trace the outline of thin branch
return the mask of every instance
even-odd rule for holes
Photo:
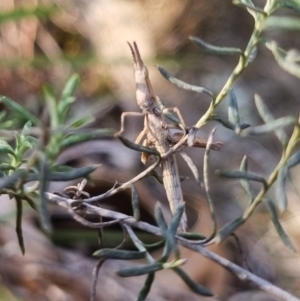
[[[142,252],[145,252],[147,260],[151,263],[155,262],[154,258],[148,253],[146,248],[145,247],[136,235],[130,226],[129,226],[124,223],[124,227],[126,230],[132,241],[138,250]]]
[[[254,284],[259,288],[266,292],[271,294],[285,301],[300,301],[298,298],[267,281],[242,268],[228,260],[218,255],[207,249],[200,244],[196,245],[185,239],[181,237],[176,236],[177,241],[183,246],[187,248],[195,251],[201,254],[205,257],[213,261],[222,266],[226,269],[231,272],[242,281],[248,281]],[[122,223],[159,236],[162,236],[161,230],[157,227],[151,225],[145,222],[137,221],[132,217],[127,215],[110,210],[88,204],[85,203],[88,212],[96,213],[104,217],[109,217],[107,218],[122,220]],[[67,208],[69,207],[71,202],[74,202],[74,200],[58,196],[50,193],[46,193],[47,198],[52,202],[64,207]]]
[[[157,167],[160,162],[160,160],[157,160],[157,161],[145,170],[138,175],[127,182],[116,188],[114,188],[103,194],[93,197],[89,198],[84,200],[85,203],[91,203],[105,199],[118,193],[127,189],[131,188],[131,185],[138,181],[147,176],[149,172],[150,172]]]
[[[103,217],[106,217],[115,220],[121,221],[131,226],[162,237],[162,234],[159,228],[151,225],[145,222],[140,221],[136,221],[134,217],[123,214],[118,212],[95,206],[85,202],[86,200],[82,201],[86,207],[87,212],[97,214]],[[59,196],[55,194],[50,193],[46,193],[46,197],[50,202],[55,203],[67,209],[69,208],[70,204],[74,204],[74,200]]]
[[[180,239],[180,244],[187,248],[195,251],[201,254],[205,257],[213,261],[222,266],[226,269],[231,272],[242,281],[248,281],[254,284],[259,288],[264,291],[273,295],[285,301],[299,301],[300,299],[287,292],[267,281],[246,270],[226,259],[214,253],[200,245],[194,245]]]
[[[90,228],[94,228],[98,229],[104,227],[110,226],[116,224],[120,222],[120,220],[114,220],[106,222],[102,222],[94,223],[89,221],[82,217],[78,214],[75,212],[73,208],[69,206],[68,211],[76,221],[85,226]]]

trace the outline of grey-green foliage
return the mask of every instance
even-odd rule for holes
[[[111,249],[101,249],[95,252],[93,255],[105,259],[117,259],[128,260],[144,258],[148,261],[148,264],[130,266],[117,271],[117,274],[122,277],[132,277],[136,276],[147,275],[146,281],[137,298],[137,300],[145,300],[150,290],[154,277],[155,273],[165,269],[169,269],[175,272],[187,285],[191,290],[200,295],[205,296],[213,296],[213,293],[207,288],[199,284],[190,278],[180,267],[185,261],[185,259],[181,259],[175,236],[184,211],[184,205],[179,206],[168,225],[165,220],[160,206],[157,204],[155,211],[155,215],[156,221],[162,232],[162,236],[164,237],[163,244],[163,249],[162,256],[156,260],[152,257],[146,247],[138,238],[134,233],[132,229],[127,226],[129,236],[134,244],[138,251],[121,250]],[[169,262],[168,261],[173,252],[175,259]]]
[[[234,92],[234,83],[252,61],[255,65],[255,55],[259,43],[271,51],[275,60],[281,68],[300,79],[300,51],[295,49],[287,50],[282,49],[276,41],[262,38],[262,34],[266,31],[276,28],[283,30],[299,30],[300,19],[299,15],[294,17],[277,16],[271,15],[276,11],[282,8],[287,8],[300,12],[300,2],[296,0],[291,1],[277,0],[267,0],[264,7],[258,7],[250,0],[238,0],[233,3],[245,9],[253,16],[255,23],[252,35],[245,50],[229,47],[221,47],[209,44],[197,37],[189,37],[192,41],[204,51],[213,55],[234,56],[240,57],[236,67],[219,93],[210,93],[213,99],[207,111],[194,126],[199,129],[210,120],[218,121],[227,128],[231,129],[238,135],[245,137],[254,137],[260,135],[275,134],[282,146],[282,156],[276,167],[268,177],[260,175],[250,171],[248,165],[246,157],[242,161],[240,170],[222,171],[217,172],[220,176],[232,179],[239,179],[249,200],[248,204],[242,216],[230,222],[220,229],[212,241],[221,242],[242,225],[252,214],[255,208],[266,199],[274,199],[265,203],[270,213],[270,217],[281,239],[290,249],[295,250],[290,240],[280,224],[277,210],[285,211],[288,205],[288,199],[286,193],[286,186],[291,168],[300,162],[300,157],[298,153],[293,154],[299,145],[300,137],[298,116],[285,116],[276,119],[263,100],[259,95],[255,95],[255,104],[258,112],[263,122],[261,125],[250,125],[240,120],[239,105],[239,100]],[[187,83],[183,83],[162,67],[158,69],[166,79],[180,88],[202,93],[206,93],[207,89],[202,87],[192,86]],[[217,115],[215,111],[219,104],[224,100],[228,95],[228,118]],[[259,192],[255,195],[251,187],[251,181],[261,182],[262,186]],[[285,130],[286,127],[295,127],[292,135],[288,136]],[[275,195],[271,189],[275,185]]]
[[[87,176],[97,168],[97,166],[84,167],[77,169],[69,167],[57,165],[56,160],[59,154],[66,148],[75,143],[85,141],[105,135],[110,135],[114,132],[109,129],[94,129],[85,130],[85,128],[93,119],[89,116],[77,117],[70,114],[70,109],[75,100],[74,94],[79,83],[79,79],[78,75],[73,75],[66,84],[62,92],[60,98],[56,96],[50,87],[44,87],[44,95],[48,108],[50,120],[50,125],[45,124],[36,116],[24,107],[6,96],[0,96],[0,100],[11,113],[11,115],[3,111],[0,119],[0,123],[2,140],[0,140],[0,154],[1,158],[0,167],[0,194],[8,194],[10,198],[15,198],[17,213],[16,218],[17,224],[16,228],[21,249],[24,254],[25,251],[21,228],[23,201],[28,202],[30,206],[37,210],[42,228],[47,233],[51,232],[51,225],[46,196],[49,181],[67,181]],[[21,130],[15,128],[19,123],[20,117],[27,121]],[[24,184],[35,181],[35,183],[29,186]],[[10,117],[11,123],[8,122]]]

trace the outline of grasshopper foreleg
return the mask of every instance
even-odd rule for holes
[[[121,115],[121,126],[120,130],[116,133],[115,132],[115,136],[117,136],[121,135],[124,131],[125,117],[130,116],[144,116],[144,113],[140,112],[123,112]]]

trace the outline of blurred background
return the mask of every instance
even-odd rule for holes
[[[58,94],[72,73],[79,73],[81,82],[72,114],[95,114],[96,120],[93,126],[120,129],[120,114],[124,111],[137,111],[131,54],[126,41],[136,41],[145,63],[149,68],[150,76],[155,92],[167,106],[178,106],[188,126],[194,124],[208,108],[210,99],[205,95],[181,90],[167,82],[153,65],[159,64],[184,81],[207,88],[218,93],[238,61],[237,57],[216,57],[204,53],[187,38],[192,34],[214,45],[245,48],[252,31],[253,19],[244,9],[235,6],[228,0],[159,0],[89,0],[0,0],[0,94],[12,98],[39,116],[43,113],[44,102],[41,90],[44,84],[51,84]],[[90,255],[98,248],[97,232],[77,225],[63,209],[51,207],[54,234],[49,238],[41,232],[34,212],[28,209],[23,222],[26,256],[21,255],[14,230],[15,205],[3,197],[0,216],[0,300],[88,300],[95,261]],[[224,142],[222,150],[211,154],[211,184],[220,226],[240,215],[247,202],[238,181],[219,180],[213,172],[217,169],[237,169],[244,155],[248,155],[249,169],[267,177],[280,158],[281,146],[272,134],[259,138],[242,138],[212,121],[197,134],[205,140],[212,128],[217,127],[216,140]],[[261,206],[247,223],[237,231],[243,250],[242,256],[233,239],[229,238],[227,242],[210,249],[241,265],[245,265],[244,256],[254,273],[299,296],[300,259],[285,248],[271,225],[265,207]],[[239,104],[242,121],[254,125],[262,124],[254,106],[254,93],[261,95],[275,116],[297,115],[299,111],[299,81],[279,68],[270,52],[263,47],[259,47],[257,56],[234,86]],[[90,195],[97,195],[111,188],[116,181],[125,182],[143,169],[138,153],[127,149],[112,137],[75,146],[62,153],[59,159],[60,163],[76,166],[98,163],[103,164],[93,175],[94,185],[87,188]],[[189,259],[184,268],[192,277],[216,292],[218,300],[249,300],[249,295],[233,295],[239,292],[251,295],[252,300],[267,300],[265,295],[256,292],[254,287],[238,282],[233,276],[214,264],[187,250],[183,250],[183,256]],[[128,263],[107,261],[100,271],[97,300],[133,300],[143,282],[143,278],[121,279],[114,274],[115,270]],[[180,174],[190,177],[182,183],[191,229],[208,234],[211,226],[204,191],[198,187],[187,167],[179,160]],[[200,300],[205,299],[191,294],[177,276],[164,271],[156,281],[148,300]],[[300,247],[299,220],[300,204],[298,190],[299,169],[295,166],[291,182],[288,186],[289,210],[281,217],[283,225],[296,246]],[[157,199],[167,205],[163,189],[155,180],[147,179],[137,185],[142,205],[142,219],[153,223],[153,209]],[[299,32],[275,30],[265,31],[264,36],[276,40],[283,49],[300,48]],[[129,191],[107,200],[105,206],[131,215]],[[121,230],[113,227],[105,230],[104,247],[114,247],[121,241]],[[134,140],[142,128],[142,120],[134,117],[126,121],[126,137]],[[189,150],[187,150],[201,171],[204,150]],[[218,109],[218,114],[226,118],[227,111],[226,100]],[[52,185],[51,190],[62,191],[66,183]],[[288,10],[281,10],[278,15],[296,15]],[[146,241],[153,241],[154,237],[141,233]],[[252,1],[262,7],[266,1]],[[253,185],[254,191],[261,187]]]

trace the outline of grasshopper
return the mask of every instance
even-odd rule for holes
[[[124,131],[124,126],[125,116],[131,115],[140,116],[144,116],[144,128],[137,138],[136,143],[141,143],[145,146],[156,149],[160,154],[162,158],[160,163],[162,171],[163,184],[172,214],[175,212],[179,205],[184,202],[176,160],[174,153],[166,157],[166,155],[173,145],[179,142],[185,135],[188,132],[183,119],[177,108],[165,108],[160,100],[154,93],[149,77],[149,73],[147,67],[145,66],[141,57],[136,42],[132,45],[128,43],[133,57],[134,65],[134,74],[136,86],[136,97],[137,103],[142,111],[141,113],[133,112],[126,112],[121,115],[121,129],[119,134]],[[165,120],[164,113],[172,121],[176,123],[176,127],[182,128],[183,132],[172,135],[170,131],[170,127]],[[187,231],[187,217],[184,211],[178,231],[183,232]],[[194,137],[193,146],[200,147],[205,147],[207,142]],[[142,162],[146,163],[149,154],[142,153]],[[173,115],[167,115],[167,112],[172,110],[177,113],[179,120]],[[212,149],[219,149],[221,145],[217,143],[212,145]]]

